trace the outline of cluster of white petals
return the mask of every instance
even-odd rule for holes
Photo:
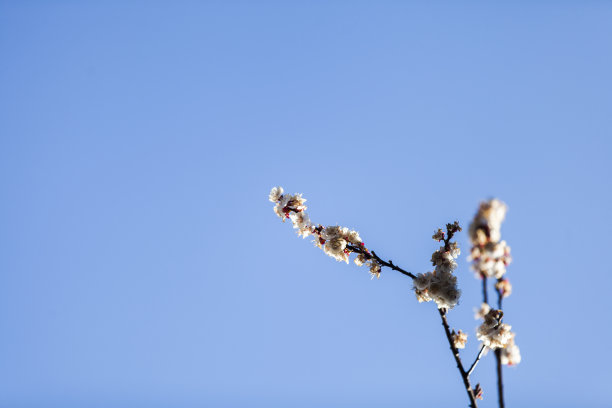
[[[477,277],[485,276],[491,278],[501,279],[506,272],[506,267],[511,263],[512,259],[510,253],[510,248],[505,241],[495,242],[490,241],[484,244],[475,244],[472,248],[469,260],[473,260],[472,267],[475,272]]]
[[[312,225],[308,216],[305,212],[307,207],[304,204],[306,199],[302,198],[302,194],[283,194],[284,191],[282,187],[273,187],[269,195],[269,200],[275,203],[274,212],[281,218],[283,222],[287,219],[291,220],[295,228],[298,229],[298,234],[305,237],[311,234]]]
[[[448,250],[443,246],[432,254],[431,261],[435,268],[433,272],[419,273],[414,281],[414,291],[419,302],[428,302],[433,300],[437,305],[439,309],[452,309],[458,302],[461,292],[457,286],[457,278],[452,272],[456,269],[457,265],[455,259],[460,255],[460,251],[455,242],[451,242]],[[436,234],[432,238],[437,239]]]
[[[507,206],[501,201],[497,199],[482,202],[469,228],[469,235],[473,245],[471,251],[469,259],[473,261],[472,267],[478,277],[486,277],[500,279],[506,272],[506,268],[512,260],[510,253],[510,248],[505,241],[501,241],[501,224],[505,217],[507,210]]]
[[[491,309],[484,318],[484,322],[479,327],[477,331],[477,336],[478,340],[482,341],[484,345],[491,349],[502,348],[506,346],[512,337],[511,326],[501,322],[501,311],[495,309]]]
[[[466,344],[468,335],[464,332],[460,330],[459,329],[456,333],[454,329],[451,334],[454,346],[458,349],[464,349]]]
[[[369,254],[358,232],[345,227],[337,226],[326,226],[316,225],[312,223],[306,211],[305,200],[301,194],[284,194],[283,187],[273,187],[269,195],[269,200],[275,203],[274,212],[281,218],[283,222],[287,219],[291,220],[299,236],[305,237],[309,236],[313,236],[315,245],[323,250],[329,256],[339,261],[349,262],[349,256],[352,251],[347,247],[350,245],[360,247],[364,253],[360,253],[355,259],[355,263],[359,266],[368,263],[370,274],[377,277],[380,275],[381,267]]]
[[[515,335],[513,332],[510,339],[506,345],[501,351],[501,363],[505,365],[509,365],[510,366],[519,364],[521,360],[520,350],[518,346],[515,344],[514,339]]]
[[[477,213],[469,227],[469,235],[473,243],[480,243],[484,244],[488,241],[498,242],[501,237],[501,225],[505,217],[507,210],[506,204],[496,198],[482,203],[481,203]]]

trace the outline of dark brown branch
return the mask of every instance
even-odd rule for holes
[[[397,266],[390,260],[387,262],[383,260],[373,251],[372,252],[372,256],[377,262],[383,266],[385,266],[397,271],[413,279],[417,279],[415,275]]]
[[[500,310],[502,310],[502,304],[503,294],[501,290],[497,286],[495,287],[498,297],[498,307],[496,307]],[[503,279],[497,279],[498,284]]]
[[[374,251],[369,251],[362,247],[353,245],[348,245],[347,248],[351,251],[356,253],[365,255],[367,259],[374,259],[382,266],[388,267],[405,275],[413,279],[417,279],[415,275],[401,268],[394,264],[391,260],[385,261],[378,256]]]
[[[505,406],[504,400],[503,383],[502,370],[501,355],[502,349],[495,349],[496,364],[497,378],[498,398],[499,408],[504,408]],[[498,309],[502,311],[502,304],[503,294],[501,290],[496,286],[496,290],[498,297]],[[500,280],[498,278],[498,283]]]
[[[456,220],[453,224],[448,223],[446,226],[447,234],[446,232],[446,237],[444,240],[444,246],[446,251],[450,251],[450,241],[453,237],[456,232],[458,232],[463,231]]]
[[[501,356],[502,349],[498,349],[495,350],[497,374],[498,397],[499,407],[504,408],[505,406],[504,402],[503,385],[502,371]]]
[[[464,368],[460,358],[458,349],[455,347],[450,328],[447,321],[446,314],[446,309],[438,309],[440,315],[442,320],[442,324],[444,328],[449,345],[456,362],[457,366],[462,378],[470,403],[470,407],[477,408],[477,404],[475,395],[470,383],[468,371],[467,373]]]
[[[488,304],[487,282],[487,278],[486,275],[482,274],[481,273],[482,278],[482,282],[483,298],[483,302]]]
[[[483,345],[480,350],[475,360],[468,371],[467,372],[468,377],[472,373],[480,359],[486,347],[487,346]]]

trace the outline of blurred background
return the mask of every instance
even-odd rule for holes
[[[276,217],[266,196],[274,184],[305,195],[313,222],[355,227],[370,248],[414,273],[429,271],[434,229],[456,219],[466,228],[481,200],[497,196],[510,206],[502,232],[515,257],[507,272],[515,290],[505,302],[506,320],[516,332],[523,362],[505,371],[507,407],[611,407],[612,358],[607,348],[611,336],[608,294],[612,285],[610,254],[612,176],[612,4],[601,1],[518,1],[509,6],[484,2],[297,2],[265,1],[153,2],[1,1],[0,6],[0,342],[0,407],[419,407],[467,406],[467,400],[434,305],[416,303],[409,279],[386,269],[379,280],[371,280],[366,269],[333,261]],[[452,326],[470,333],[464,359],[469,365],[478,350],[473,309],[481,303],[480,287],[468,265],[469,243],[465,232],[457,237],[463,251],[457,272],[464,297],[448,317]],[[487,356],[473,375],[485,391],[481,407],[496,407],[494,357]]]

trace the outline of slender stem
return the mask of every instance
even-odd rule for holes
[[[497,380],[498,396],[499,408],[504,408],[505,406],[504,400],[503,381],[502,372],[501,353],[502,349],[495,349],[496,364]],[[502,303],[503,295],[501,290],[496,287],[496,291],[498,296],[498,309],[502,311]]]
[[[463,380],[464,385],[470,402],[470,407],[477,408],[476,398],[472,389],[469,378],[469,374],[465,370],[462,363],[460,358],[458,349],[454,345],[449,325],[448,324],[446,316],[446,309],[438,309],[446,335],[448,341],[459,371]]]
[[[501,360],[501,349],[496,349],[495,352],[496,360],[497,378],[498,396],[499,408],[505,408],[503,389],[502,367]]]
[[[479,362],[482,355],[483,354],[486,347],[487,346],[483,345],[480,350],[475,360],[468,371],[467,372],[467,376],[471,375],[477,364]]]
[[[503,295],[502,291],[498,288],[496,286],[496,290],[498,297],[498,309],[501,310],[502,310],[502,303]],[[503,279],[498,279],[497,282],[499,282]]]
[[[481,273],[482,278],[482,282],[483,298],[483,302],[488,304],[487,282],[487,278],[486,275],[482,274]]]
[[[365,255],[369,259],[375,259],[380,265],[385,266],[401,273],[413,279],[417,279],[415,275],[401,268],[394,264],[391,260],[385,261],[378,256],[374,251],[368,251],[361,247],[353,245],[348,245],[347,247],[350,251],[361,254]]]
[[[388,267],[401,273],[413,279],[417,279],[415,275],[397,266],[390,260],[387,262],[383,260],[373,251],[372,250],[372,255],[375,260],[380,264],[384,266]]]

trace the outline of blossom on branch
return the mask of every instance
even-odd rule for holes
[[[457,286],[457,278],[452,272],[456,269],[457,265],[455,259],[461,254],[456,242],[445,242],[445,245],[441,247],[432,254],[431,260],[432,264],[435,268],[433,272],[419,273],[414,281],[414,289],[418,302],[428,302],[433,300],[437,305],[439,309],[452,309],[458,302],[461,292]],[[436,241],[445,234],[439,231],[431,237]]]
[[[464,349],[466,344],[468,335],[464,332],[460,330],[459,329],[457,333],[454,329],[451,334],[454,346],[458,349]]]
[[[501,322],[502,314],[501,310],[492,309],[487,313],[481,326],[478,328],[477,335],[478,340],[482,341],[484,345],[491,349],[502,348],[509,342],[511,337],[512,337],[511,326]]]
[[[361,266],[368,261],[370,273],[374,276],[379,276],[381,269],[377,262],[372,259],[358,232],[345,227],[337,226],[329,226],[325,227],[321,225],[315,226],[306,212],[305,200],[301,194],[284,194],[284,189],[281,187],[273,187],[269,195],[269,200],[275,203],[274,212],[284,221],[290,219],[299,236],[305,237],[313,235],[314,239],[314,244],[325,252],[329,256],[339,261],[349,262],[349,256],[353,250],[352,246],[357,247],[361,249],[355,261],[358,266]]]

